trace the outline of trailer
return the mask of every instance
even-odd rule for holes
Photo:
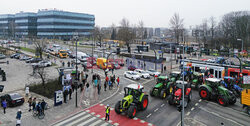
[[[243,109],[247,108],[246,109],[246,111],[249,116],[250,116],[250,89],[244,89],[241,93],[241,104],[243,105]]]

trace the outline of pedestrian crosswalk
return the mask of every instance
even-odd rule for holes
[[[100,118],[97,117],[85,111],[80,111],[82,112],[79,112],[74,115],[69,117],[54,124],[51,126],[109,126],[113,125],[109,123]]]

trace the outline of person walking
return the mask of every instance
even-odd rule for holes
[[[69,60],[67,64],[68,66],[69,68],[70,66],[70,62]]]
[[[41,103],[42,112],[44,115],[44,112],[46,104],[45,100],[43,99]]]
[[[32,105],[32,110],[34,111],[36,107],[36,98],[33,98]]]
[[[111,89],[112,85],[111,87],[112,83],[110,79],[108,82],[109,88],[110,91]]]
[[[114,71],[114,66],[112,69],[111,67],[112,75]]]
[[[17,114],[16,119],[21,120],[21,116],[22,114],[21,109],[18,109],[18,110]]]
[[[119,84],[120,80],[118,76],[116,82],[117,80],[117,87],[119,87]]]
[[[99,83],[97,86],[98,92],[98,96],[100,94],[101,86]]]
[[[86,85],[86,90],[88,93],[89,84],[88,82]]]
[[[106,120],[109,121],[110,112],[110,108],[108,104],[107,107],[105,111],[106,113],[105,120],[106,122]]]
[[[4,114],[6,113],[7,103],[5,99],[2,101],[2,105]]]
[[[29,108],[29,113],[31,110],[32,102],[32,98],[31,96],[28,100]]]
[[[65,62],[63,60],[62,64],[63,68],[65,66]]]
[[[71,98],[72,92],[72,87],[70,85],[68,89],[69,95],[69,99],[73,99]]]

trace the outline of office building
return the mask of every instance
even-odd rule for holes
[[[15,16],[15,33],[16,37],[20,38],[25,37],[33,38],[36,37],[37,33],[37,15],[36,13],[24,12],[19,12],[21,13],[16,13]]]
[[[3,14],[5,15],[0,15],[0,37],[14,37],[15,33],[13,32],[15,32],[14,21],[14,17],[16,16],[9,14]]]

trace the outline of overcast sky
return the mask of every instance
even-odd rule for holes
[[[55,8],[60,10],[77,12],[94,14],[96,19],[96,25],[103,26],[111,26],[112,23],[119,25],[120,20],[124,17],[128,19],[132,24],[137,24],[141,19],[147,27],[169,27],[169,20],[176,11],[184,19],[185,27],[188,28],[192,25],[200,24],[204,18],[208,18],[214,16],[218,22],[221,17],[225,14],[232,11],[250,10],[250,0],[0,0],[0,14],[4,14],[9,13],[13,14],[21,11],[28,12],[37,12],[38,9],[46,9]]]

